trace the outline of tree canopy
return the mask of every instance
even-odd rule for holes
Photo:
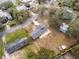
[[[71,53],[77,58],[75,59],[79,59],[79,44],[75,46],[71,51]]]
[[[76,38],[74,39],[78,39],[79,41],[79,19],[77,20],[76,20],[70,24],[69,31],[68,31],[70,36]]]

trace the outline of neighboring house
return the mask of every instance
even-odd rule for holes
[[[15,8],[19,11],[26,10],[27,9],[25,5],[20,5]]]
[[[0,4],[6,2],[11,0],[0,0]]]
[[[45,26],[41,25],[37,25],[36,29],[34,29],[36,30],[31,33],[32,37],[34,40],[38,38],[47,31],[47,28]]]
[[[46,0],[47,5],[48,4],[52,4],[53,2],[53,4],[57,1],[55,0]]]
[[[29,5],[30,6],[20,5],[15,8],[19,11],[26,10],[32,9],[33,8]]]
[[[12,19],[12,16],[8,13],[4,11],[0,10],[0,17],[4,17],[8,19]]]
[[[22,38],[21,40],[17,41],[16,42],[6,46],[6,51],[10,54],[16,51],[25,46],[29,44],[28,38],[24,37],[26,38]]]
[[[65,23],[62,23],[62,25],[60,25],[60,30],[61,32],[66,33],[68,31],[69,25]]]
[[[7,12],[0,10],[0,23],[4,24],[5,23],[9,20],[13,19],[12,18],[12,16]]]
[[[36,0],[20,0],[20,1],[25,3],[28,2],[34,2]]]

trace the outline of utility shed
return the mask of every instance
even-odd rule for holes
[[[60,25],[60,31],[64,33],[66,33],[68,31],[69,25],[65,23],[62,23],[61,27]]]
[[[38,25],[36,28],[36,30],[31,33],[32,37],[34,40],[41,36],[43,34],[47,31],[47,28],[46,27],[42,25]]]
[[[28,42],[28,38],[24,37],[26,38],[22,38],[20,41],[16,41],[16,42],[6,46],[6,51],[10,54],[18,50],[26,45],[28,45],[29,41]]]

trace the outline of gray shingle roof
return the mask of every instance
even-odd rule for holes
[[[24,37],[26,38],[21,39],[21,40],[11,44],[7,46],[6,47],[6,51],[10,54],[14,52],[23,47],[29,43],[28,40],[28,38]]]
[[[40,25],[38,26],[37,26],[36,30],[31,33],[33,39],[37,39],[39,37],[47,31],[47,28],[45,26],[41,25]]]

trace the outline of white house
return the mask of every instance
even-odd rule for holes
[[[20,0],[20,1],[25,3],[28,2],[34,2],[36,0]]]
[[[23,4],[24,5],[20,5],[15,8],[19,11],[25,10],[29,10],[33,8],[32,6],[26,6]]]
[[[25,5],[20,5],[15,8],[19,11],[26,10],[27,9]]]
[[[7,12],[0,10],[0,17],[6,17],[4,18],[12,19],[12,16]]]

